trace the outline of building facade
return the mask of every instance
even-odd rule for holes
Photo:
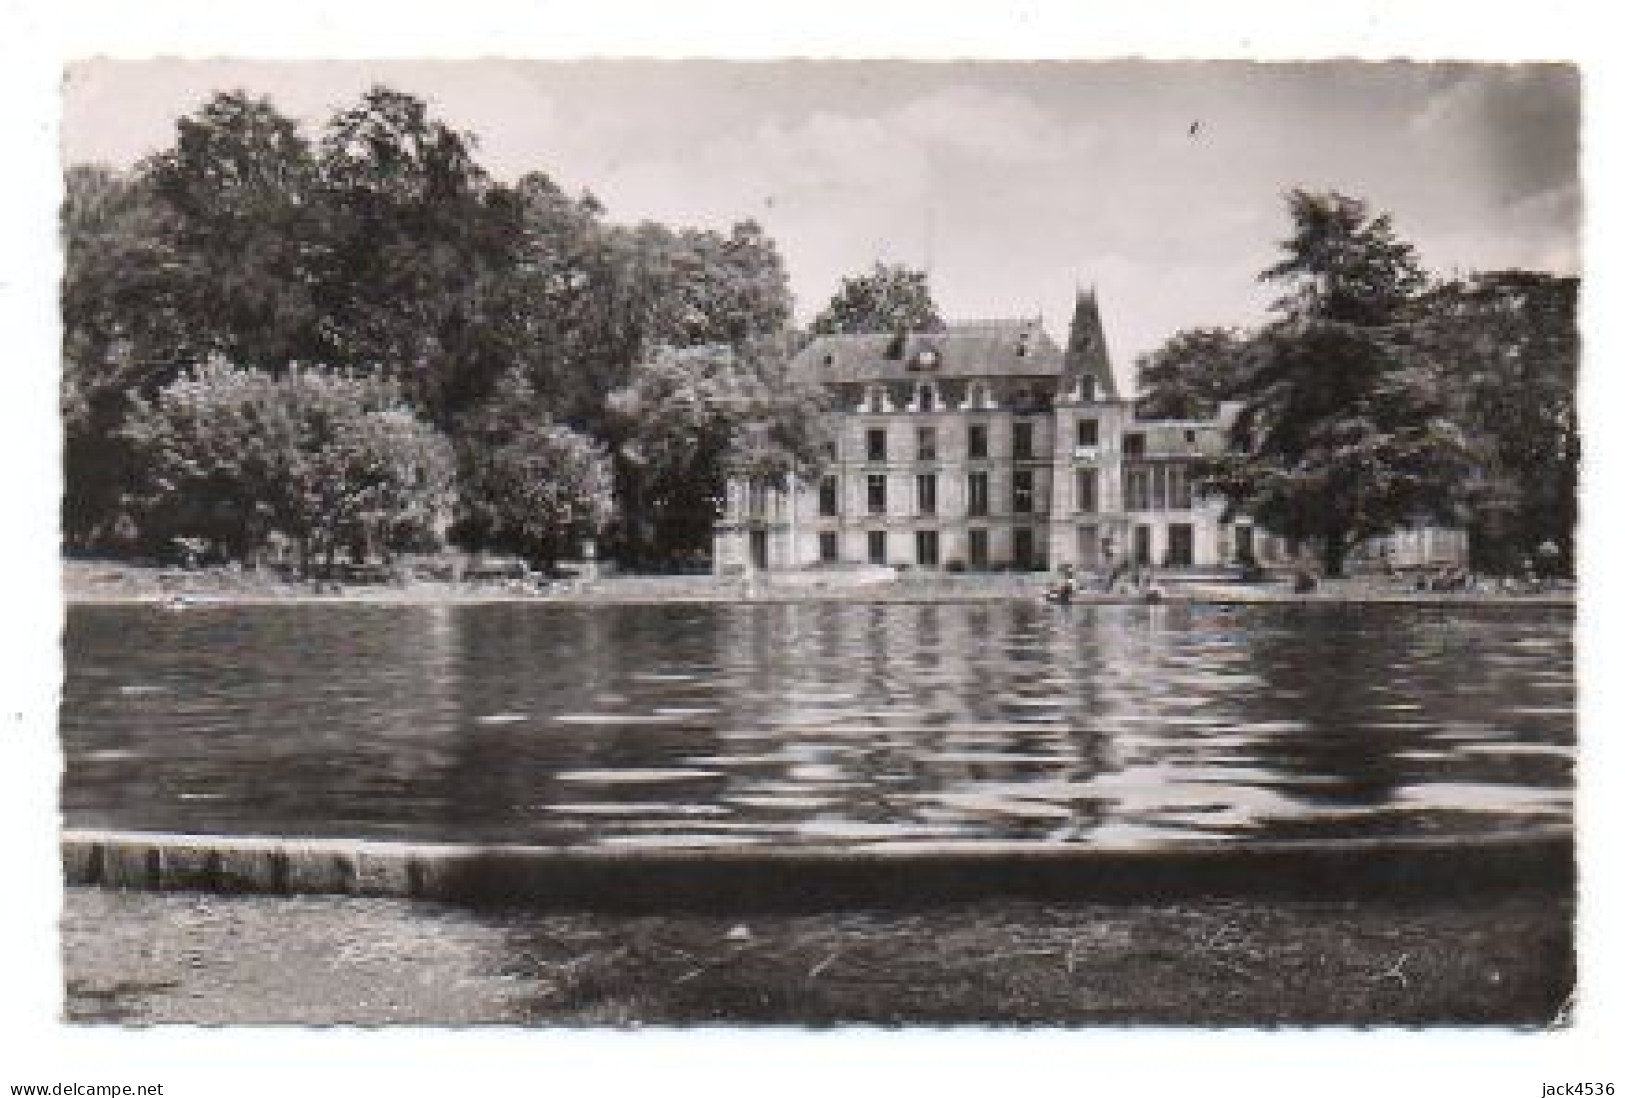
[[[731,483],[714,535],[714,569],[721,574],[855,564],[953,571],[1040,571],[1067,565],[1097,573],[1127,562],[1167,570],[1212,569],[1252,556],[1267,563],[1283,558],[1280,541],[1254,532],[1248,522],[1223,523],[1221,503],[1193,492],[1194,465],[1225,447],[1230,415],[1199,421],[1140,421],[1116,388],[1096,296],[1079,293],[1064,348],[1034,319],[958,322],[937,333],[829,335],[817,337],[792,360],[791,372],[826,387],[837,419],[836,453],[818,481],[779,490],[745,480]]]

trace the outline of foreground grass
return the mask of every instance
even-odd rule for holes
[[[1278,1025],[1555,1024],[1575,982],[1571,904],[1537,896],[1404,904],[1225,901],[1152,905],[984,903],[925,910],[736,916],[560,914],[511,909],[472,911],[443,905],[346,898],[223,897],[70,889],[62,921],[67,1018],[85,1022],[543,1024],[1093,1024]]]

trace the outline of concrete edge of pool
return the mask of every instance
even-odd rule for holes
[[[1577,880],[1573,831],[1554,828],[1512,835],[1183,844],[1150,849],[995,843],[850,846],[608,849],[69,830],[62,832],[61,849],[66,884],[127,889],[275,895],[342,895],[465,902],[511,902],[550,907],[642,910],[887,907],[997,898],[1141,902],[1229,896],[1311,899],[1464,898],[1509,891],[1572,895]]]

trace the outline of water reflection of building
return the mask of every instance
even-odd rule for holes
[[[821,335],[794,358],[792,372],[825,385],[839,416],[835,462],[821,481],[780,492],[744,480],[732,484],[714,543],[717,570],[801,568],[819,563],[850,562],[951,570],[1033,570],[1068,563],[1091,569],[1122,558],[1169,568],[1215,566],[1248,552],[1270,552],[1245,524],[1222,524],[1220,504],[1192,493],[1194,460],[1221,452],[1228,426],[1223,420],[1140,422],[1130,400],[1118,395],[1096,298],[1092,292],[1078,295],[1066,347],[1057,346],[1037,319],[960,322],[939,333]]]

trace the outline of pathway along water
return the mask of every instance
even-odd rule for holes
[[[144,606],[75,606],[68,611],[62,733],[67,763],[63,801],[69,827],[625,848],[896,844],[968,840],[1143,847],[1187,842],[1525,833],[1570,823],[1575,739],[1572,612],[1564,609],[1388,606],[1080,606],[986,605],[510,606],[207,606],[175,614]]]

